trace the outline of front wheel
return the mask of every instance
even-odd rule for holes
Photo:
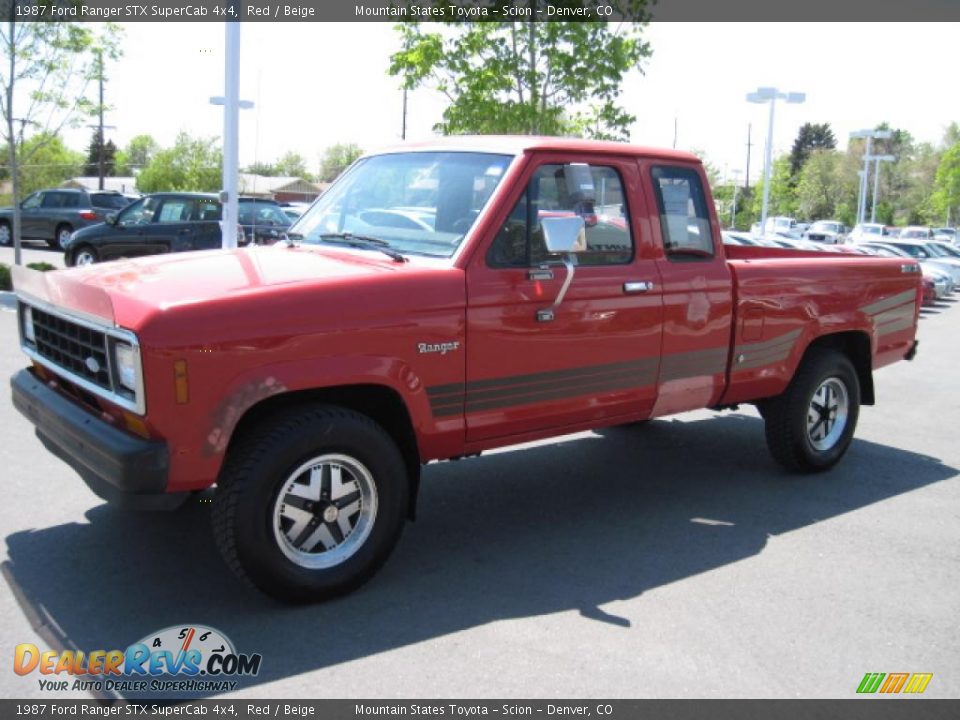
[[[73,265],[78,266],[82,266],[94,264],[98,261],[98,256],[95,250],[92,247],[84,245],[76,250],[73,256]]]
[[[827,470],[838,462],[846,452],[852,440],[858,418],[860,402],[860,389],[856,371],[847,356],[833,350],[812,350],[803,361],[786,391],[780,396],[764,402],[762,413],[765,420],[766,439],[770,451],[776,461],[788,470],[807,473]]]
[[[214,500],[213,521],[217,544],[228,565],[240,577],[274,598],[298,602],[325,600],[349,592],[368,580],[386,561],[403,530],[409,487],[403,458],[393,439],[377,424],[361,414],[334,406],[314,405],[271,418],[246,436],[226,461]]]

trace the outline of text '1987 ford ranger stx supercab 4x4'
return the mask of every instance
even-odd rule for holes
[[[850,445],[861,404],[874,404],[873,370],[914,354],[922,278],[915,261],[724,245],[702,164],[691,154],[611,143],[537,138],[454,138],[367,156],[356,162],[292,227],[286,245],[134,259],[43,274],[16,268],[21,346],[33,363],[12,378],[13,403],[34,424],[45,446],[72,466],[100,496],[132,507],[173,507],[194,492],[216,485],[212,509],[214,536],[224,559],[238,575],[270,595],[291,600],[321,600],[356,588],[384,563],[414,509],[422,464],[536,439],[692,410],[756,403],[763,417],[772,457],[792,471],[820,471],[835,465]]]

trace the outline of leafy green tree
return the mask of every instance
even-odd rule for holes
[[[267,177],[273,177],[281,174],[275,165],[271,163],[261,161],[257,161],[245,168],[244,172]]]
[[[141,192],[173,191],[217,191],[222,185],[222,152],[215,138],[195,138],[184,132],[179,132],[173,147],[160,150],[140,173],[137,178],[137,186]]]
[[[308,180],[312,180],[312,175],[308,172],[306,159],[300,154],[293,151],[289,151],[282,156],[275,164],[278,176],[298,177]]]
[[[319,174],[318,179],[323,182],[331,182],[352,163],[363,154],[362,148],[353,143],[338,143],[325,149],[321,157]]]
[[[836,148],[836,140],[829,123],[815,124],[806,122],[799,130],[790,154],[790,169],[792,178],[799,179],[799,174],[807,159],[813,151],[825,149],[832,150]]]
[[[801,217],[813,220],[833,218],[841,195],[841,154],[829,149],[818,149],[812,151],[802,167],[796,190],[798,212]]]
[[[66,180],[83,174],[84,157],[82,153],[67,148],[59,137],[37,134],[25,141],[21,149],[23,155],[30,158],[29,163],[20,165],[19,170],[21,191],[25,195],[39,189],[58,186]]]
[[[117,175],[126,176],[134,175],[147,165],[160,149],[159,145],[148,133],[134,136],[123,149],[117,152],[115,164]]]
[[[783,155],[773,161],[771,172],[771,179],[769,199],[768,216],[794,216],[797,212],[797,202],[792,180],[789,155]],[[761,215],[763,192],[763,179],[754,186],[753,213],[758,219]]]
[[[99,176],[99,164],[100,146],[103,145],[104,176],[111,176],[115,175],[115,159],[117,152],[117,148],[111,139],[104,144],[102,138],[99,128],[93,130],[92,137],[88,147],[86,163],[83,169],[83,174],[90,177]]]
[[[568,135],[625,139],[635,117],[617,104],[624,74],[633,69],[642,69],[642,61],[651,55],[650,45],[643,40],[643,31],[650,16],[647,0],[614,0],[607,4],[591,0],[571,0],[557,4],[591,8],[606,4],[634,22],[457,22],[442,26],[409,22],[397,26],[403,48],[391,56],[390,74],[402,78],[403,86],[410,89],[429,84],[445,95],[449,103],[436,130],[445,134],[481,133]],[[536,12],[542,0],[526,0],[525,5]]]
[[[3,117],[0,140],[6,143],[14,203],[12,230],[15,246],[15,263],[21,262],[19,201],[21,197],[19,166],[30,164],[36,154],[65,128],[75,126],[100,108],[88,97],[91,82],[103,72],[103,59],[117,59],[120,54],[119,43],[120,27],[113,23],[78,23],[61,21],[19,22],[8,12],[8,20],[0,24],[0,111]],[[34,4],[50,8],[64,3],[51,0],[39,0]],[[39,140],[27,146],[24,141],[28,127]]]
[[[931,199],[931,208],[944,223],[950,220],[955,221],[960,210],[960,140],[943,153],[936,172]]]

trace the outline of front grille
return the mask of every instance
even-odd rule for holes
[[[105,333],[81,325],[32,307],[31,309],[36,339],[36,351],[40,356],[82,378],[108,391],[114,391],[109,369],[107,337]]]

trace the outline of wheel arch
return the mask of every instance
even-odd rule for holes
[[[823,335],[814,339],[805,350],[802,363],[811,352],[817,349],[831,349],[841,352],[849,358],[855,369],[860,387],[860,405],[875,405],[875,395],[872,371],[872,348],[870,336],[864,331],[850,330]]]
[[[369,384],[354,384],[341,386],[287,391],[266,397],[248,408],[236,423],[226,449],[228,454],[252,428],[274,415],[300,405],[323,403],[350,409],[369,417],[383,428],[396,443],[403,457],[410,484],[410,502],[407,511],[409,519],[415,519],[416,502],[419,490],[421,470],[421,456],[410,412],[400,394],[395,390],[385,385]]]

